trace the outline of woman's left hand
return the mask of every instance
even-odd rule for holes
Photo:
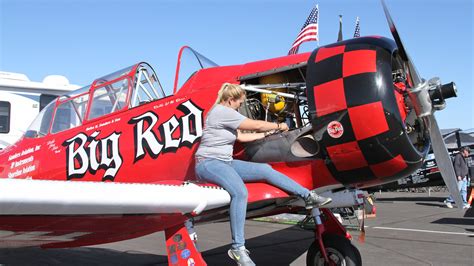
[[[283,131],[288,131],[289,129],[288,125],[285,123],[279,123],[279,128],[278,128],[279,130],[285,132]]]

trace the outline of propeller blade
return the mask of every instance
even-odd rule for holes
[[[384,0],[381,0],[386,18],[390,28],[390,30],[395,41],[398,47],[399,53],[402,59],[406,62],[409,74],[410,81],[412,86],[415,87],[422,81],[410,57],[406,51],[404,47],[403,43],[400,37],[387,7]]]
[[[442,175],[443,179],[458,207],[458,208],[462,208],[462,200],[457,183],[457,179],[452,162],[447,150],[443,139],[436,120],[433,114],[432,115],[433,109],[431,113],[423,117],[425,124],[429,125],[429,133],[433,150],[438,167]],[[405,48],[394,23],[384,0],[381,0],[385,14],[388,23],[393,37],[397,45],[400,57],[405,61],[408,72],[408,78],[411,83],[411,87],[414,88],[418,87],[421,83],[423,81],[419,75],[412,61]]]
[[[437,165],[440,171],[444,181],[456,204],[461,210],[463,206],[463,201],[461,197],[457,182],[457,178],[454,169],[453,164],[447,150],[441,133],[434,115],[427,116],[427,118],[430,126],[429,129],[432,147]]]

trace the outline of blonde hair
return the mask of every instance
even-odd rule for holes
[[[245,90],[239,85],[238,84],[224,83],[220,89],[218,93],[218,95],[215,104],[218,104],[226,101],[230,99],[236,100],[241,98],[241,97],[246,95]]]

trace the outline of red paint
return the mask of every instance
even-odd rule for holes
[[[376,50],[357,50],[353,51],[345,52],[343,58],[343,77],[364,73],[371,72],[376,72]]]
[[[316,108],[317,116],[322,116],[338,111],[346,109],[347,105],[345,97],[343,79],[337,79],[314,87],[315,102]]]
[[[171,214],[169,215],[109,215],[57,216],[0,216],[0,231],[12,231],[18,234],[37,231],[48,232],[41,237],[45,241],[39,241],[32,239],[30,244],[34,246],[41,246],[44,248],[58,248],[75,247],[113,242],[139,237],[159,231],[163,230],[167,227],[182,223],[186,218],[179,214]],[[48,239],[54,239],[53,236],[62,236],[83,231],[83,236],[74,237],[75,241],[48,241]],[[9,238],[2,237],[2,247]],[[13,243],[14,238],[10,241]]]
[[[192,259],[196,266],[203,266],[207,265],[202,257],[200,252],[196,249],[193,242],[190,238],[187,229],[182,225],[179,225],[172,227],[165,230],[166,246],[168,258],[168,265],[187,266],[192,265],[189,263]]]
[[[401,171],[407,167],[407,165],[404,159],[401,155],[397,155],[397,156],[390,160],[377,164],[371,165],[370,167],[371,169],[377,177],[381,178],[386,177],[392,175]]]
[[[350,108],[348,109],[349,115],[355,136],[357,140],[365,139],[386,132],[389,128],[385,116],[383,107],[381,102],[376,102],[374,103],[368,104]],[[367,119],[369,115],[370,119]]]
[[[332,47],[328,48],[324,47],[319,48],[318,52],[315,59],[315,62],[319,62],[323,60],[334,56],[340,54],[344,53],[345,46],[335,46],[337,47]]]
[[[335,166],[338,171],[344,171],[351,170],[364,167],[368,165],[363,155],[357,142],[355,141],[328,147],[327,146],[327,150],[331,159]]]
[[[398,108],[402,121],[405,121],[407,116],[407,108],[405,102],[405,98],[403,94],[406,90],[406,88],[405,84],[401,82],[398,82],[393,84],[398,89],[394,90],[393,89],[394,95],[395,95]]]

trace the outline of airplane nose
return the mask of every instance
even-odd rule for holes
[[[451,82],[446,84],[441,85],[439,84],[429,91],[430,98],[434,103],[439,102],[444,102],[444,100],[450,98],[457,97],[457,90],[455,82]]]

